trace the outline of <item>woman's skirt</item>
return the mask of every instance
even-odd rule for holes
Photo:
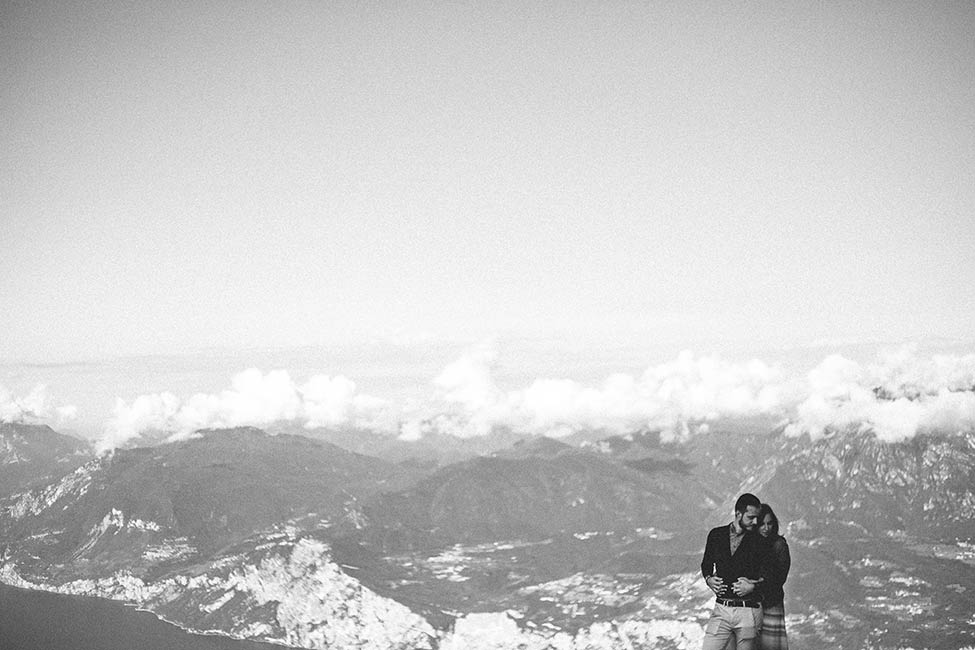
[[[784,607],[781,603],[776,605],[764,608],[763,621],[758,646],[759,650],[788,650],[788,640],[785,625]]]

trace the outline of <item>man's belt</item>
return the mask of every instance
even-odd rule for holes
[[[756,600],[727,599],[723,598],[717,598],[716,601],[719,604],[730,607],[738,607],[761,608],[761,602]]]

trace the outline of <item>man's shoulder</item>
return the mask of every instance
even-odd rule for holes
[[[725,525],[716,527],[711,529],[708,535],[709,537],[721,535],[722,534],[727,535],[730,524]]]

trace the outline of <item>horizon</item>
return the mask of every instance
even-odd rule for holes
[[[882,439],[895,442],[934,428],[959,433],[975,428],[975,346],[967,341],[887,344],[853,342],[786,349],[703,351],[656,346],[609,350],[551,344],[543,346],[532,340],[492,340],[472,345],[433,344],[339,348],[211,352],[207,355],[136,356],[68,364],[0,363],[0,420],[43,422],[107,448],[136,440],[143,431],[167,431],[176,439],[200,429],[290,423],[299,428],[350,427],[414,440],[434,432],[465,437],[482,436],[499,427],[525,434],[559,438],[583,430],[604,429],[614,435],[652,427],[678,439],[708,430],[709,421],[753,416],[774,417],[790,425],[790,431],[818,436],[828,429],[867,426]]]

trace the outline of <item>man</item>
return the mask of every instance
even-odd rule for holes
[[[711,529],[707,539],[701,569],[708,586],[716,595],[715,607],[706,627],[703,650],[722,650],[731,638],[735,639],[732,647],[738,650],[752,650],[755,639],[761,628],[762,616],[762,582],[769,577],[771,565],[767,557],[767,552],[756,531],[761,502],[754,494],[744,493],[736,500],[734,520],[728,525]]]

